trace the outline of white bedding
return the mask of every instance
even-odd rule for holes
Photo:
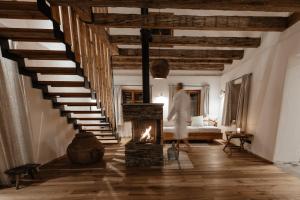
[[[218,128],[214,126],[208,126],[198,127],[192,126],[188,126],[187,128],[189,133],[199,133],[203,132],[208,133],[221,133],[221,129]],[[165,132],[174,133],[175,131],[175,127],[173,126],[169,126],[171,127],[163,127],[163,132]]]

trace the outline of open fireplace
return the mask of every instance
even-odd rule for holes
[[[123,117],[125,121],[132,121],[132,140],[128,142],[125,146],[125,156],[126,166],[131,167],[140,167],[159,166],[163,165],[163,148],[161,134],[162,136],[163,104],[123,104]]]

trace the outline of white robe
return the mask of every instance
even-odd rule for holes
[[[187,128],[188,122],[191,118],[191,113],[190,109],[191,103],[190,97],[184,90],[180,90],[174,95],[173,104],[171,108],[170,112],[168,116],[168,120],[171,120],[175,115],[175,131],[174,138],[177,139],[184,139],[188,137],[188,132]]]

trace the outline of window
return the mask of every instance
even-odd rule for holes
[[[201,104],[201,90],[185,90],[190,97],[191,99],[191,116],[200,116]]]
[[[143,94],[142,90],[122,90],[122,103],[125,104],[142,103],[143,103]]]

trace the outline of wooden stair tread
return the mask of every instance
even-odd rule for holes
[[[40,84],[49,85],[55,87],[84,87],[85,85],[85,83],[81,81],[47,81],[49,80],[45,81],[38,80],[38,81]]]
[[[104,144],[118,144],[119,142],[117,139],[113,140],[102,140],[100,139],[99,141]]]
[[[38,10],[37,3],[33,2],[12,1],[11,1],[0,1],[0,18],[22,19],[41,19],[43,20],[48,19],[45,15]]]
[[[93,124],[77,124],[77,125],[86,127],[87,126],[101,126],[99,127],[105,126],[105,127],[110,125],[110,123],[108,122],[99,122],[101,123]]]
[[[67,113],[82,114],[102,114],[102,112],[100,111],[91,111],[93,110],[89,111],[76,111],[66,110],[62,110],[62,112]]]
[[[78,119],[80,118],[69,118],[72,119],[76,120],[91,121],[100,121],[100,125],[99,123],[96,124],[91,122],[79,123],[78,124],[78,125],[85,126],[99,126],[106,125],[110,125],[110,123],[106,121],[106,118],[96,118],[92,119],[82,118]]]
[[[105,116],[99,117],[87,118],[89,117],[73,117],[72,115],[72,118],[80,120],[86,120],[84,121],[93,120],[104,120],[107,118]]]
[[[40,41],[51,42],[56,42],[58,41],[55,37],[53,33],[53,30],[49,29],[36,29],[18,28],[0,28],[0,38],[4,38],[11,39],[17,41],[29,41],[36,42]]]
[[[88,132],[101,131],[112,131],[111,128],[106,127],[108,126],[102,126],[101,128],[95,129],[90,129],[86,130],[88,129],[83,129],[82,126],[80,130]]]
[[[38,11],[37,3],[35,2],[18,1],[0,1],[0,8],[6,10],[19,10],[23,12],[26,10],[27,11],[31,10]]]
[[[33,59],[40,60],[68,60],[67,56],[65,51],[51,50],[30,50],[12,49],[14,50],[9,50],[10,53],[14,54],[23,58]]]
[[[102,130],[100,131],[93,131],[93,133],[97,135],[98,133],[99,135],[106,134],[112,134],[112,130]]]
[[[84,118],[77,119],[79,118],[71,118],[69,119],[79,120],[86,121],[88,122],[80,123],[76,123],[79,125],[85,126],[89,125],[93,125],[94,124],[94,126],[98,125],[102,126],[101,125],[107,124],[111,124],[107,122],[106,119],[107,118],[96,118],[92,119]],[[100,125],[99,123],[93,123],[92,121],[100,121]],[[92,122],[89,122],[90,121]]]
[[[0,18],[15,19],[21,19],[38,20],[48,20],[48,18],[40,12],[38,11],[34,11],[30,10],[25,12],[24,11],[23,9],[22,12],[19,10],[6,10],[1,7],[0,10]]]
[[[54,102],[57,104],[62,105],[77,106],[95,106],[98,104],[95,102]]]
[[[30,71],[32,71],[38,73],[45,74],[49,74],[49,75],[53,74],[62,75],[77,75],[76,69],[74,66],[73,68],[67,67],[31,67],[29,66],[25,68]]]
[[[99,140],[116,140],[116,137],[114,136],[107,136],[105,137],[97,136],[95,137]]]
[[[58,97],[56,96],[65,97],[91,97],[91,93],[77,93],[73,92],[69,93],[65,92],[50,92],[46,94],[51,97]],[[64,110],[61,111],[65,112]]]
[[[96,136],[115,136],[111,133],[100,133],[102,134],[96,133],[92,133]]]

